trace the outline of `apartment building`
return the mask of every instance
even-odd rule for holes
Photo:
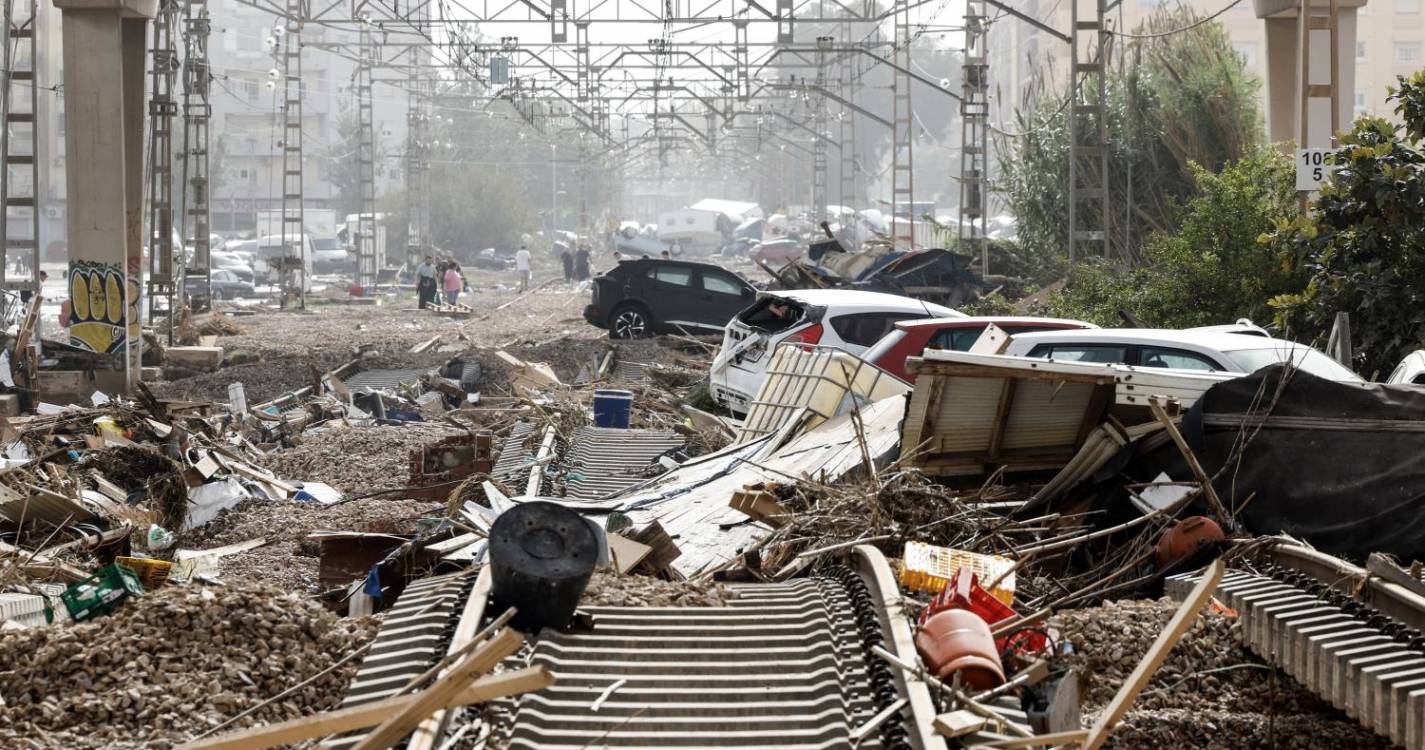
[[[1352,110],[1357,114],[1392,114],[1386,102],[1387,88],[1394,84],[1397,75],[1406,75],[1425,66],[1425,0],[1372,0],[1357,10],[1357,42],[1355,48],[1355,89]],[[1057,89],[1065,87],[1068,73],[1068,44],[1024,22],[991,9],[991,17],[999,17],[990,31],[992,123],[1012,130],[1015,108],[1034,100],[1034,88],[1042,73]],[[1265,81],[1267,71],[1265,23],[1254,15],[1252,2],[1244,0],[1218,18],[1228,32],[1233,45],[1251,70]],[[1022,11],[1066,33],[1069,27],[1069,0],[1029,0]],[[1123,0],[1111,15],[1114,27],[1131,30],[1164,4],[1164,0]],[[1201,14],[1217,13],[1229,0],[1185,0]],[[1261,93],[1265,112],[1265,86]]]
[[[213,22],[209,50],[212,68],[210,142],[213,231],[228,235],[255,230],[256,211],[281,207],[280,180],[283,160],[276,140],[280,131],[278,62],[273,58],[275,16],[234,0],[209,0]],[[65,117],[62,83],[62,38],[59,12],[49,0],[38,0],[36,84],[39,88],[39,179],[40,245],[46,258],[63,260],[66,236]],[[330,52],[310,47],[304,53],[304,191],[308,208],[334,208],[335,191],[326,176],[324,155],[341,144],[338,122],[343,108],[352,106],[351,82],[356,63]],[[402,90],[378,85],[375,90],[378,152],[399,154],[405,144],[406,100]],[[357,34],[313,25],[303,32],[304,41],[356,43]],[[399,159],[394,157],[377,162],[378,192],[400,180]],[[28,220],[28,215],[12,209],[8,220],[26,237],[29,231],[17,225]],[[175,146],[181,149],[182,117],[174,122]],[[12,179],[28,181],[28,170],[11,170]]]

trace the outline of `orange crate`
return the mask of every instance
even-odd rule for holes
[[[174,564],[171,562],[147,558],[123,557],[115,557],[115,562],[131,569],[138,577],[146,591],[151,591],[165,583]]]
[[[1007,606],[1012,605],[1015,588],[1015,573],[1004,574],[1014,566],[1015,561],[1009,558],[941,547],[915,542],[906,542],[899,574],[899,583],[905,588],[939,594],[950,581],[957,569],[967,567],[985,584],[998,580],[995,588],[990,591],[994,598]]]

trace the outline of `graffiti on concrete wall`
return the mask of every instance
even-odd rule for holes
[[[71,298],[69,321],[71,343],[98,353],[109,354],[121,351],[125,341],[125,326],[127,322],[139,323],[133,304],[129,306],[128,316],[125,309],[125,275],[121,265],[89,261],[72,261],[69,266],[69,287]],[[137,301],[137,293],[129,299]]]

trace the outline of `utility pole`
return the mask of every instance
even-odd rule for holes
[[[829,36],[817,37],[816,64],[816,76],[815,81],[818,92],[812,99],[813,115],[813,127],[816,133],[813,139],[812,216],[814,223],[826,220],[826,209],[828,202],[828,185],[826,144],[827,138],[827,105],[825,97],[819,92],[827,86],[827,55],[835,40]]]
[[[186,266],[185,279],[192,278],[200,280],[205,298],[212,300],[211,272],[209,170],[209,125],[211,117],[210,94],[211,75],[208,54],[208,42],[211,26],[206,0],[186,0],[183,37],[185,41],[183,107],[184,120],[183,155],[183,181],[186,187],[182,217],[182,236],[187,237],[190,219],[193,230],[194,251],[192,263]]]
[[[159,311],[167,315],[167,337],[169,345],[174,343],[175,316],[182,299],[181,287],[184,247],[180,236],[178,248],[173,244],[173,122],[179,109],[173,93],[179,64],[174,34],[180,9],[177,0],[160,0],[153,26],[153,46],[150,51],[151,71],[149,113],[149,200],[148,231],[149,263],[148,298],[149,321],[157,320]]]
[[[408,223],[406,257],[407,263],[416,264],[426,255],[430,246],[429,169],[428,158],[430,137],[431,101],[434,91],[429,75],[424,70],[430,63],[430,53],[424,48],[412,52],[413,64],[408,80],[407,141],[405,159],[405,174]],[[412,12],[412,23],[419,28],[428,27],[429,4],[421,3]]]
[[[986,235],[986,216],[988,152],[988,55],[986,47],[989,20],[984,0],[967,0],[964,21],[965,41],[962,71],[962,96],[960,104],[961,125],[960,202],[958,237],[961,247],[973,254],[977,251],[981,262],[981,274],[989,273],[988,242]]]
[[[286,264],[279,271],[281,282],[281,307],[285,309],[294,304],[299,309],[305,309],[305,295],[309,280],[307,272],[309,261],[305,239],[302,107],[303,84],[300,36],[304,17],[303,0],[286,0],[284,18],[278,56],[282,66],[282,127],[280,144],[283,160],[280,233],[284,257],[273,262],[288,263],[294,248],[301,267],[294,270]]]
[[[1071,263],[1078,259],[1080,244],[1086,245],[1090,253],[1108,258],[1111,250],[1108,183],[1108,156],[1105,109],[1106,97],[1106,75],[1110,38],[1105,22],[1106,0],[1071,0],[1071,78],[1069,96],[1069,203],[1068,254]],[[1128,261],[1128,248],[1123,247],[1123,261]],[[1090,12],[1084,15],[1085,5]]]
[[[38,166],[40,128],[36,71],[36,29],[38,17],[38,0],[4,0],[5,40],[0,85],[3,89],[0,99],[0,183],[0,248],[4,248],[0,261],[0,288],[10,291],[40,291],[39,212],[40,192]],[[29,232],[13,237],[10,231],[12,217],[20,220],[15,225],[29,224]],[[11,251],[17,251],[14,258],[26,271],[10,276]],[[28,171],[28,179],[18,179]],[[23,221],[28,208],[28,223]]]
[[[893,9],[894,25],[894,38],[892,58],[897,66],[892,72],[892,94],[893,106],[892,129],[892,199],[890,227],[892,244],[898,249],[911,249],[914,243],[913,135],[914,131],[914,119],[911,100],[910,49],[912,36],[909,16],[911,0],[895,0]],[[899,216],[901,209],[907,212],[906,219]]]
[[[850,106],[843,106],[839,116],[840,165],[839,174],[839,203],[844,207],[854,209],[862,203],[858,187],[857,170],[856,111]],[[854,105],[859,56],[852,53],[843,53],[839,70],[839,93],[845,102]],[[839,29],[840,38],[847,41],[851,38],[851,24],[841,23]]]
[[[374,295],[377,278],[377,254],[375,165],[376,157],[373,84],[376,44],[370,23],[363,23],[360,35],[360,61],[354,74],[358,114],[358,167],[359,199],[357,240],[358,258],[357,283],[364,295]]]

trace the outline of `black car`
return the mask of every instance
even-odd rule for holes
[[[684,332],[691,333],[721,331],[729,320],[754,301],[756,289],[739,275],[711,264],[674,260],[643,259],[622,262],[607,273],[593,279],[593,299],[584,311],[584,318],[594,326],[607,329],[613,338],[634,338],[661,332]]]

